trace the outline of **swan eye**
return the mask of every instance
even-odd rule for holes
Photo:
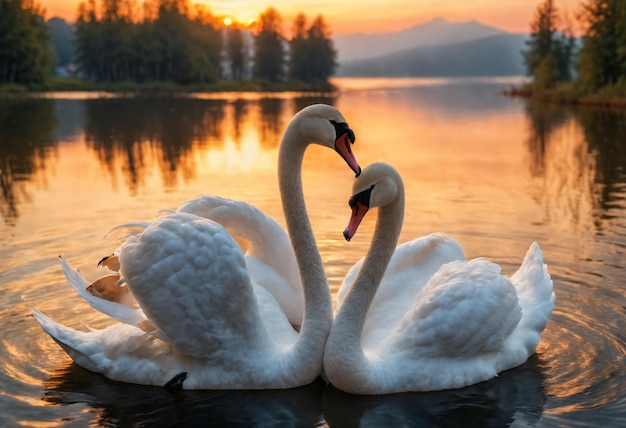
[[[334,126],[336,133],[336,140],[345,134],[347,134],[347,138],[348,138],[351,144],[354,144],[356,139],[355,134],[351,128],[349,127],[347,123],[343,122],[339,123],[334,120],[330,120],[330,123]],[[348,148],[349,150],[349,145]]]
[[[370,206],[370,199],[371,193],[375,185],[371,185],[369,188],[354,195],[349,199],[349,204],[350,208],[354,208],[357,203],[369,208]]]

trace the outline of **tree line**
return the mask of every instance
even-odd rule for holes
[[[296,17],[290,39],[284,34],[282,17],[276,9],[270,7],[261,13],[253,30],[237,22],[227,26],[206,8],[191,4],[189,0],[145,0],[141,4],[136,0],[88,0],[79,5],[74,31],[74,49],[72,57],[80,77],[94,82],[172,82],[183,85],[213,83],[221,79],[257,79],[272,82],[292,80],[310,83],[326,82],[337,66],[336,55],[329,28],[321,14],[309,23],[305,14],[301,13]],[[51,40],[43,19],[43,9],[32,0],[0,0],[0,83],[45,84],[52,72]],[[4,12],[8,8],[24,18],[18,19]]]
[[[45,83],[50,72],[53,63],[52,56],[48,46],[50,39],[43,17],[43,9],[36,2],[25,0],[0,0],[0,83],[24,85],[32,84],[37,85]]]
[[[573,33],[571,22],[559,12],[554,0],[544,0],[537,8],[530,25],[531,31],[526,50],[523,53],[528,75],[533,77],[533,87],[538,91],[552,89],[565,82],[572,82],[571,87],[576,95],[604,94],[626,96],[626,0],[586,0],[582,2],[577,17],[583,29],[583,33],[578,44]]]

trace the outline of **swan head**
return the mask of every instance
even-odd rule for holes
[[[294,118],[293,122],[297,124],[303,136],[310,142],[331,148],[337,152],[354,172],[359,177],[361,169],[351,149],[351,145],[355,142],[355,135],[352,129],[348,125],[346,120],[340,112],[334,107],[324,104],[315,104],[306,107],[299,112]]]
[[[375,163],[366,167],[359,176],[356,177],[353,186],[352,195],[349,200],[349,205],[352,211],[349,223],[344,232],[344,237],[348,242],[353,237],[365,215],[371,208],[380,207],[384,207],[394,202],[400,194],[403,186],[401,177],[397,171],[390,165],[383,163]]]

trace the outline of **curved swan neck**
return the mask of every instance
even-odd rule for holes
[[[371,302],[381,282],[388,264],[395,250],[401,230],[404,212],[404,195],[402,190],[391,204],[379,208],[375,231],[361,268],[350,291],[346,297],[336,321],[340,326],[348,320],[348,325],[343,326],[354,331],[354,336],[360,339],[361,332]]]
[[[324,268],[308,216],[303,193],[301,171],[304,153],[310,142],[305,140],[297,128],[297,121],[292,121],[286,129],[279,149],[278,170],[279,186],[287,228],[299,267],[304,291],[305,306],[303,322],[298,340],[293,350],[293,368],[300,372],[293,375],[311,377],[311,382],[321,370],[324,345],[332,322],[332,302]],[[305,360],[316,364],[305,365]]]
[[[334,321],[327,343],[324,365],[328,378],[336,387],[345,388],[347,384],[357,384],[364,385],[368,382],[367,375],[372,373],[371,369],[363,369],[369,365],[361,345],[361,335],[369,307],[380,284],[388,264],[395,250],[402,226],[404,211],[404,190],[400,182],[396,198],[389,204],[379,208],[375,231],[371,243],[360,270]],[[355,370],[346,370],[347,365]]]

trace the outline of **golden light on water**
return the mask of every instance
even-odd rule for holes
[[[172,208],[203,193],[247,201],[284,225],[276,174],[278,146],[283,129],[296,111],[313,101],[336,104],[358,136],[353,150],[362,166],[378,160],[394,165],[404,177],[407,202],[401,243],[435,231],[445,231],[460,241],[468,258],[484,256],[501,264],[505,274],[513,274],[532,240],[539,241],[555,285],[558,303],[534,357],[526,364],[493,380],[447,400],[441,411],[486,399],[497,421],[507,408],[515,423],[567,425],[583,412],[593,415],[621,412],[620,393],[623,389],[623,303],[624,156],[616,144],[624,134],[623,116],[590,110],[547,110],[486,92],[480,81],[368,81],[343,79],[347,88],[336,97],[315,97],[298,94],[192,94],[185,97],[97,99],[52,95],[22,108],[25,118],[38,111],[41,139],[18,140],[23,135],[34,135],[16,129],[12,135],[28,149],[18,153],[20,170],[11,175],[3,171],[8,187],[2,198],[5,221],[0,238],[3,317],[3,372],[9,380],[5,394],[24,416],[15,416],[30,426],[54,426],[32,419],[60,420],[68,414],[83,421],[109,417],[94,385],[115,385],[113,397],[142,389],[103,380],[68,363],[71,358],[36,325],[28,307],[35,307],[76,329],[105,327],[113,322],[76,296],[61,272],[58,256],[61,252],[90,281],[103,275],[96,262],[119,246],[119,237],[102,238],[107,231],[121,223],[155,219],[161,209]],[[354,175],[334,151],[312,145],[306,153],[302,170],[305,200],[333,294],[347,271],[367,251],[377,212],[368,214],[351,243],[341,236],[351,213],[347,205]],[[84,400],[67,406],[56,405],[76,398],[76,390]],[[438,394],[418,394],[428,405]],[[128,121],[129,112],[142,112]],[[112,397],[111,408],[120,403]]]

